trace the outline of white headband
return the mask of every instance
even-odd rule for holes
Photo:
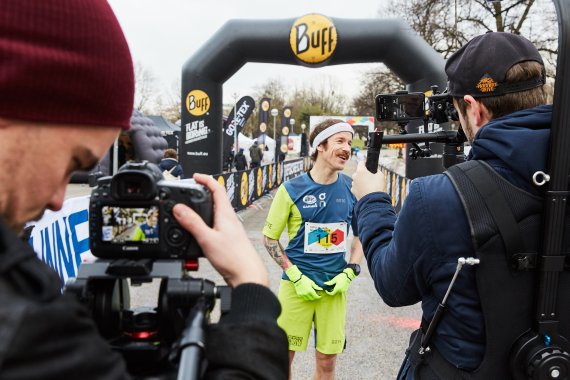
[[[343,132],[350,132],[354,137],[354,131],[350,124],[345,122],[341,122],[332,125],[319,133],[315,138],[312,145],[312,149],[316,150],[317,147],[325,140],[331,136],[338,133]]]

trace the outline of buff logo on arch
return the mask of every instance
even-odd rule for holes
[[[304,63],[309,64],[318,64],[324,62],[330,58],[336,49],[337,43],[337,31],[332,21],[328,18],[319,14],[308,14],[296,20],[291,29],[290,36],[290,45],[293,52],[298,59]]]
[[[196,89],[189,92],[186,98],[186,107],[189,113],[195,116],[200,116],[206,114],[210,108],[210,99],[207,93],[201,90]]]

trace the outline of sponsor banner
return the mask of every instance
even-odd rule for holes
[[[260,104],[258,116],[257,131],[257,136],[258,143],[263,152],[265,146],[265,137],[268,130],[270,105],[271,99],[266,97],[260,100]]]
[[[275,182],[277,188],[280,184],[281,185],[283,178],[283,162],[279,162],[276,164],[275,177]]]
[[[238,189],[237,193],[239,194],[239,201],[237,209],[242,209],[248,206],[249,200],[249,178],[250,170],[246,170],[237,173],[238,181],[237,183]]]
[[[290,121],[292,113],[292,107],[290,106],[285,106],[282,111],[280,124],[281,128],[281,133],[279,134],[283,136],[287,136],[289,135],[289,131]]]
[[[179,146],[179,162],[182,166],[186,177],[190,178],[194,172],[207,173],[221,173],[223,169],[223,124],[221,108],[221,88],[210,82],[204,81],[198,86],[194,83],[187,82],[182,84],[181,126]]]
[[[28,241],[40,259],[46,263],[56,271],[64,284],[67,279],[76,276],[79,266],[83,262],[92,262],[96,258],[90,253],[89,243],[88,210],[90,196],[84,196],[65,200],[62,209],[57,212],[47,211],[39,221],[27,225],[33,227],[30,237]]]
[[[263,171],[265,167],[257,167],[251,170],[250,179],[249,183],[254,187],[250,189],[250,202],[259,199],[263,194],[264,187],[263,180]]]
[[[235,106],[231,111],[223,127],[223,157],[227,157],[230,151],[231,147],[235,140],[235,138],[242,130],[255,107],[255,103],[252,97],[248,96],[244,96],[238,100]]]
[[[382,190],[391,196],[392,204],[396,212],[399,212],[408,194],[410,182],[412,181],[395,173],[386,168],[381,166],[380,169],[384,176],[385,180],[385,189]]]
[[[274,179],[275,168],[275,164],[271,164],[267,165],[267,178],[266,189],[270,190],[274,188],[275,178]]]
[[[208,138],[208,134],[211,132],[204,119],[198,119],[200,120],[195,120],[185,125],[185,132],[184,144],[191,144]],[[205,154],[199,154],[206,157],[208,152],[200,152]]]
[[[225,189],[231,204],[236,209],[239,203],[237,198],[238,194],[236,194],[236,181],[237,173],[226,173],[216,176],[217,180]]]
[[[250,170],[248,174],[248,204],[254,199],[257,199],[257,197],[255,198],[254,197],[256,185],[255,179],[256,181],[255,174],[256,168]]]
[[[305,162],[304,164],[304,159],[299,159],[283,162],[283,182],[296,177],[300,175],[304,172]]]

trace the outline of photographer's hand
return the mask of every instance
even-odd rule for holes
[[[217,271],[222,275],[228,285],[235,287],[243,283],[257,283],[265,286],[269,284],[267,271],[256,250],[248,238],[243,226],[237,217],[227,197],[225,189],[211,176],[202,174],[193,174],[196,182],[205,186],[211,191],[214,207],[214,221],[212,229],[207,225],[197,213],[184,204],[178,204],[173,208],[175,218],[187,231],[191,233],[201,247],[206,257]]]
[[[364,162],[359,162],[356,172],[352,176],[353,181],[351,190],[357,199],[360,199],[366,195],[374,192],[378,192],[385,191],[385,180],[384,175],[380,170],[376,173],[371,173],[366,167]]]

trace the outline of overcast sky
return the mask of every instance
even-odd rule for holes
[[[157,77],[159,86],[169,92],[173,82],[179,80],[182,66],[228,19],[282,19],[297,18],[309,13],[318,13],[331,17],[376,19],[381,4],[387,4],[387,0],[205,0],[109,0],[123,28],[135,62],[139,62]],[[293,86],[309,82],[316,83],[320,80],[331,78],[339,82],[339,89],[343,90],[350,96],[357,94],[360,74],[372,66],[368,64],[338,65],[316,69],[312,69],[291,65],[248,63],[223,85],[224,103],[232,103],[232,94],[251,95],[253,90],[268,79],[280,79],[288,85]]]

